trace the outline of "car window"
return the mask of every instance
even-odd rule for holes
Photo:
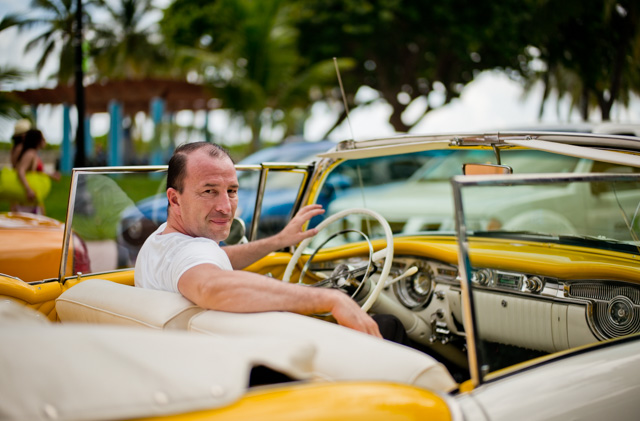
[[[480,376],[543,355],[637,332],[638,328],[637,309],[640,299],[634,289],[621,286],[626,277],[611,270],[611,259],[640,254],[640,174],[593,174],[590,180],[583,174],[548,177],[494,177],[488,181],[458,179],[455,183],[460,193],[456,209],[460,222],[458,233],[467,284],[473,292],[473,328],[467,320],[467,329],[473,329]],[[555,249],[555,255],[563,257],[556,263],[565,269],[562,279],[546,276],[542,262],[550,263],[543,250]],[[539,197],[514,210],[504,201],[487,207],[481,204],[486,197]],[[596,267],[580,271],[579,261],[572,261],[571,257],[583,256],[584,250],[591,250],[590,255],[608,269],[601,271]],[[559,189],[569,193],[564,200],[549,202],[542,200],[544,194]],[[478,220],[500,219],[500,226],[490,230],[479,229]],[[487,258],[491,251],[502,250],[513,254],[506,259]],[[603,190],[612,194],[593,195],[593,190]],[[599,189],[592,187],[597,183],[608,187]]]

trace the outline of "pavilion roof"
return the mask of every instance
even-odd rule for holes
[[[151,100],[156,97],[161,98],[165,101],[165,111],[172,112],[183,110],[196,110],[213,109],[217,107],[214,95],[208,87],[180,80],[166,79],[146,79],[142,80],[115,80],[95,83],[85,86],[85,113],[90,114],[108,111],[109,102],[116,100],[122,104],[124,115],[131,115],[141,111],[149,114]],[[31,105],[38,105],[49,104],[53,105],[64,104],[75,104],[75,87],[71,85],[59,85],[54,88],[45,88],[11,92],[25,102]]]

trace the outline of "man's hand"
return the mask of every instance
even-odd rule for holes
[[[377,337],[382,338],[378,325],[358,304],[345,294],[334,290],[340,295],[336,300],[334,305],[331,310],[333,316],[339,324]]]
[[[243,244],[222,247],[229,257],[234,269],[242,269],[262,258],[271,252],[294,245],[305,239],[314,235],[319,231],[316,229],[312,229],[305,231],[301,231],[306,222],[315,216],[325,212],[320,205],[310,205],[302,208],[291,220],[284,229],[274,236]]]
[[[318,230],[314,228],[304,231],[302,229],[307,222],[315,216],[323,214],[325,212],[321,205],[316,204],[303,207],[299,211],[290,221],[280,233],[276,234],[277,240],[280,245],[278,248],[286,247],[297,244],[305,239],[313,236],[317,234]]]

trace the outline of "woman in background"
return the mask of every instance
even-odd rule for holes
[[[41,131],[36,129],[30,129],[24,135],[22,143],[22,147],[15,161],[14,166],[19,181],[25,191],[26,198],[26,202],[22,203],[11,203],[11,210],[39,214],[44,214],[44,197],[37,195],[38,186],[31,185],[27,178],[27,173],[34,172],[45,173],[44,169],[44,165],[38,151],[46,145],[46,141]],[[48,176],[57,181],[61,176],[56,172]]]
[[[14,168],[16,166],[18,158],[22,150],[22,143],[24,139],[26,132],[31,129],[31,122],[27,119],[21,119],[16,122],[14,129],[14,133],[12,137],[13,142],[10,156],[11,164]]]

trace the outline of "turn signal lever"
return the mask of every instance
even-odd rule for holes
[[[409,269],[399,276],[393,279],[385,281],[385,288],[386,288],[401,280],[413,275],[418,272],[418,268],[415,266],[411,266]]]

